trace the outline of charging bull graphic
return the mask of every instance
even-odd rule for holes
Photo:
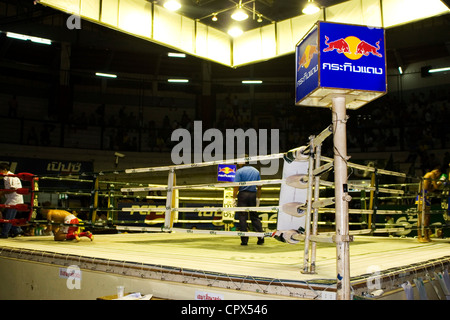
[[[325,43],[328,47],[323,50],[323,52],[327,52],[335,50],[339,53],[351,53],[350,48],[348,44],[343,38],[330,42],[329,43],[329,39],[326,35],[325,38],[326,39]]]
[[[380,58],[384,56],[378,52],[381,49],[379,45],[380,41],[376,42],[375,46],[370,44],[365,41],[353,36],[349,36],[345,38],[341,38],[330,42],[329,37],[325,35],[325,44],[328,47],[323,49],[323,52],[329,52],[335,50],[340,54],[345,54],[349,59],[356,60],[362,57],[363,55],[367,57],[371,54]]]
[[[367,56],[370,54],[372,54],[378,57],[382,57],[382,56],[379,52],[378,54],[378,50],[380,50],[379,42],[380,41],[376,42],[376,47],[364,41],[361,41],[358,45],[356,50],[356,54],[361,54]]]
[[[308,45],[305,50],[302,56],[299,61],[297,71],[300,71],[301,68],[305,68],[306,69],[309,67],[310,63],[313,58],[314,55],[319,53],[318,52],[317,45]]]

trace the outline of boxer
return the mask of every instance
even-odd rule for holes
[[[79,232],[79,226],[63,226],[53,225],[49,224],[46,231],[53,231],[55,241],[73,240],[80,241],[80,237],[88,237],[92,242],[93,238],[92,233],[88,231],[86,232]],[[50,222],[79,225],[79,219],[76,217],[75,212],[71,213],[67,211],[63,210],[53,209],[44,209],[40,211],[45,219],[45,217],[50,224]]]

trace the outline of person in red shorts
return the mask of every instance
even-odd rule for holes
[[[53,231],[55,241],[73,240],[80,241],[80,237],[88,237],[92,242],[93,238],[92,233],[88,231],[86,232],[79,232],[79,226],[74,226],[64,225],[62,226],[49,224],[46,231]],[[43,209],[41,211],[42,215],[46,218],[49,223],[55,223],[68,224],[79,225],[79,220],[74,214],[64,210],[52,209]]]

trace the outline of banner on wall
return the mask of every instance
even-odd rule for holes
[[[76,161],[43,159],[12,157],[0,157],[0,162],[5,162],[10,163],[11,171],[15,173],[26,172],[38,175],[47,176],[45,175],[70,174],[93,173],[93,162],[85,161]]]

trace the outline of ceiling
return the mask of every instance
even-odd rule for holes
[[[302,14],[302,10],[308,0],[213,0],[178,0],[183,5],[177,12],[184,16],[197,20],[197,19],[202,23],[226,32],[233,21],[230,16],[240,3],[249,16],[248,20],[238,23],[244,31],[253,29],[279,21],[285,20]],[[316,0],[315,3],[321,7],[327,7],[341,3],[347,0]],[[151,1],[163,6],[166,0]],[[212,16],[217,13],[217,21],[212,21]],[[261,15],[262,21],[258,23],[258,15]]]
[[[65,25],[68,15],[56,10],[40,5],[34,5],[32,0],[0,0],[0,30],[16,32],[49,38],[55,41],[55,45],[49,46],[32,44],[7,38],[4,34],[0,34],[0,73],[25,73],[33,72],[44,78],[52,72],[58,72],[61,53],[61,43],[66,42],[71,43],[70,68],[74,74],[89,71],[108,71],[116,73],[122,73],[128,77],[164,78],[176,76],[190,78],[193,84],[202,82],[202,70],[205,66],[204,60],[191,56],[184,59],[167,58],[168,48],[83,20],[81,30],[68,30]],[[386,32],[388,67],[395,68],[402,64],[404,71],[410,64],[439,58],[450,57],[450,14],[448,14],[389,29]],[[231,83],[237,79],[254,78],[267,79],[266,84],[288,85],[288,91],[293,84],[294,72],[293,54],[284,56],[234,69],[214,63],[210,63],[212,81],[223,84]],[[266,17],[278,21],[294,16],[298,16],[304,1],[296,0],[256,0],[247,5],[253,9],[253,2],[257,11]],[[182,0],[184,6],[180,13],[194,19],[199,19],[212,13],[237,5],[237,0]],[[322,5],[327,6],[343,1],[325,0],[317,0]],[[216,23],[208,17],[200,21],[210,24]],[[253,21],[251,14],[248,22],[262,26],[258,22]],[[219,15],[217,22],[226,20]],[[263,24],[272,22],[264,18]]]

